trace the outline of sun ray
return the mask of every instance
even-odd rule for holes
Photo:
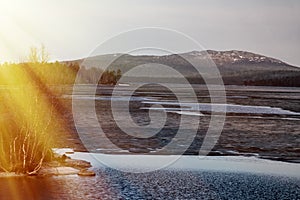
[[[15,66],[3,67],[0,71],[0,78],[7,86],[6,92],[4,100],[6,103],[5,107],[7,108],[12,116],[13,125],[13,131],[20,131],[23,140],[20,147],[23,158],[15,159],[15,162],[22,160],[24,169],[28,165],[35,164],[36,167],[40,167],[40,163],[37,163],[37,157],[40,156],[39,153],[43,154],[41,159],[45,158],[45,151],[49,151],[52,145],[51,137],[57,132],[68,131],[63,124],[61,118],[62,111],[55,105],[60,103],[55,98],[55,94],[52,94],[42,82],[38,82],[38,78],[30,68],[31,67],[27,65]],[[13,141],[19,141],[19,136],[8,136],[13,133],[3,132],[6,127],[1,128],[1,133],[2,137],[15,137]],[[3,151],[1,155],[2,158],[8,158],[15,146],[15,144],[9,144],[9,153]],[[39,168],[31,168],[27,172],[35,171]],[[9,158],[10,162],[12,159],[10,156]]]

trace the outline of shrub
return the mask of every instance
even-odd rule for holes
[[[38,96],[33,93],[31,93],[24,87],[12,90],[10,87],[6,92],[7,93],[1,95],[2,102],[6,102],[1,107],[1,113],[5,113],[5,119],[1,119],[0,136],[0,170],[7,172],[11,172],[33,174],[37,173],[45,160],[50,160],[52,156],[51,143],[52,143],[51,139],[50,130],[54,128],[53,117],[53,107],[45,108],[44,101],[43,103],[45,97]],[[16,99],[18,97],[21,99]]]

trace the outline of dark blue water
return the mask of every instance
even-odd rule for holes
[[[22,177],[0,178],[0,200],[18,200],[39,199],[43,200],[52,199],[129,199],[224,199],[249,199],[253,200],[258,199],[284,199],[295,200],[300,199],[300,178],[277,177],[265,175],[200,171],[159,171],[141,174],[135,174],[122,172],[110,169],[97,169],[97,177],[62,176],[54,177]]]

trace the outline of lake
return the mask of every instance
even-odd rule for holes
[[[84,159],[92,162],[97,177],[80,177],[76,175],[45,177],[0,177],[0,199],[121,199],[281,199],[300,199],[299,163],[300,153],[300,88],[260,87],[226,86],[226,102],[218,101],[218,96],[214,94],[214,104],[211,99],[212,96],[204,85],[193,85],[197,99],[196,103],[191,97],[189,89],[184,85],[174,84],[167,88],[151,84],[139,88],[132,93],[133,85],[123,84],[117,89],[111,86],[78,85],[74,93],[69,86],[60,99],[69,102],[73,98],[73,113],[66,112],[65,117],[72,123],[73,114],[81,143],[76,134],[67,135],[67,140],[63,132],[60,137],[66,139],[57,147],[70,147],[76,150],[87,150],[92,153],[83,153],[77,152],[69,155],[73,158]],[[220,134],[215,134],[215,143],[208,157],[198,156],[210,125],[213,115],[226,118],[222,125]]]
[[[132,152],[154,154],[175,154],[198,155],[204,139],[212,125],[212,121],[223,117],[225,121],[219,120],[220,133],[210,134],[216,138],[216,143],[209,155],[244,155],[295,162],[299,162],[300,154],[300,88],[262,87],[226,86],[226,102],[218,102],[218,93],[213,92],[213,97],[204,85],[192,85],[196,95],[196,100],[192,99],[189,88],[182,84],[171,84],[168,88],[153,84],[149,84],[134,90],[136,85],[121,85],[117,89],[110,86],[103,86],[79,85],[73,93],[64,95],[63,98],[73,98],[73,117],[75,115],[76,127],[82,140],[89,151],[97,153],[128,153]]]

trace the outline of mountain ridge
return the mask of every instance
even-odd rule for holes
[[[135,81],[151,81],[151,80],[169,77],[169,79],[173,79],[177,82],[178,77],[174,76],[170,77],[167,71],[161,70],[161,65],[169,66],[171,67],[193,83],[204,83],[204,80],[199,75],[191,63],[205,64],[208,60],[211,66],[216,65],[220,73],[225,84],[250,85],[292,86],[300,86],[300,68],[286,63],[278,59],[250,52],[234,50],[224,51],[206,50],[208,51],[193,51],[184,53],[164,55],[141,55],[119,54],[112,54],[100,55],[72,61],[67,61],[67,63],[75,63],[80,64],[86,68],[96,67],[97,68],[102,68],[108,65],[110,70],[115,70],[120,69],[123,74],[140,65],[146,65],[150,66],[147,76],[147,80],[145,78],[145,71],[136,72],[133,76]],[[212,79],[217,77],[209,77]],[[113,59],[114,61],[110,63]]]
[[[282,60],[260,54],[247,51],[237,50],[226,50],[222,51],[212,50],[208,49],[210,50],[200,51],[193,51],[182,53],[162,55],[136,55],[119,53],[98,55],[90,57],[79,59],[72,60],[68,61],[62,61],[68,63],[72,62],[76,62],[81,63],[85,60],[87,59],[96,60],[102,60],[101,57],[118,57],[122,56],[135,57],[152,57],[156,58],[161,57],[171,57],[175,55],[180,55],[178,56],[187,55],[199,57],[204,57],[208,55],[209,55],[211,59],[215,62],[217,66],[220,66],[231,63],[231,64],[238,63],[248,62],[257,63],[271,63],[281,65],[279,64],[284,65],[292,67],[299,68],[300,70],[300,67],[289,64],[286,62],[282,61]],[[92,66],[88,66],[86,67],[90,67]]]

